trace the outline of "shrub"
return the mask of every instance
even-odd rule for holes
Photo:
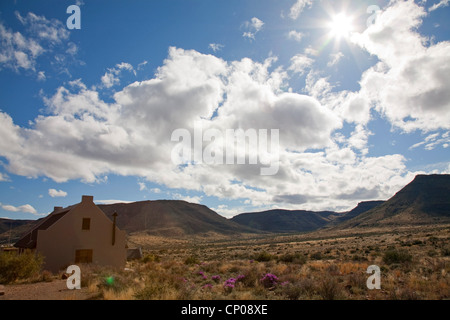
[[[294,253],[296,254],[286,254],[279,257],[278,256],[278,261],[286,263],[293,263],[300,264],[302,265],[306,263],[307,259],[308,258],[304,255],[299,253]]]
[[[34,253],[30,251],[21,254],[17,254],[14,252],[0,252],[0,283],[6,284],[13,282],[17,280],[27,279],[39,273],[41,269],[43,262],[43,257]]]
[[[391,249],[387,251],[386,251],[383,257],[383,261],[387,264],[389,265],[394,264],[398,264],[410,262],[412,261],[412,257],[407,250],[401,250]]]
[[[200,263],[199,259],[195,256],[190,256],[186,258],[184,262],[187,265],[198,264]]]
[[[291,284],[291,283],[281,288],[281,292],[287,299],[292,300],[297,300],[303,297],[304,296],[311,296],[313,295],[315,290],[314,285],[314,281],[310,279],[306,278],[302,279],[301,279],[295,283]]]
[[[257,267],[252,267],[252,268],[246,271],[245,272],[245,277],[241,280],[240,281],[245,287],[252,288],[256,287],[258,283],[261,274],[259,271]]]
[[[333,277],[327,277],[320,281],[320,282],[317,288],[318,294],[325,300],[332,300],[339,299],[342,294],[342,289],[337,280]]]
[[[314,260],[319,260],[323,259],[322,253],[320,252],[314,252],[316,253],[312,253],[310,256],[311,259]]]
[[[118,274],[105,274],[101,276],[100,281],[99,287],[100,289],[104,289],[111,290],[115,292],[120,292],[124,290],[128,286],[129,282],[126,278]]]
[[[351,261],[367,261],[367,258],[366,257],[355,254],[356,255],[353,255],[351,259],[353,260]]]
[[[271,260],[274,259],[274,256],[271,254],[265,251],[262,251],[254,257],[254,260],[260,262],[266,262]]]

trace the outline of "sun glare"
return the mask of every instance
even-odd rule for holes
[[[339,13],[333,17],[331,22],[329,23],[329,27],[331,35],[336,38],[344,38],[348,37],[353,30],[353,23],[352,18],[343,13]]]

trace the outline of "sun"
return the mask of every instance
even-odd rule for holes
[[[353,18],[349,16],[344,13],[340,13],[333,16],[332,19],[328,25],[329,30],[332,37],[340,39],[341,38],[348,38],[354,28],[353,25]]]

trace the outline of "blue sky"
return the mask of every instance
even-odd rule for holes
[[[388,199],[419,173],[450,173],[450,50],[450,1],[379,1],[272,0],[104,1],[17,1],[2,0],[0,7],[0,216],[15,219],[37,219],[52,211],[53,206],[66,206],[79,202],[83,194],[93,195],[98,203],[167,199],[180,199],[204,204],[227,217],[243,212],[274,208],[345,211],[364,200]],[[176,129],[184,129],[194,135],[196,123],[223,134],[228,130],[279,130],[279,145],[270,153],[278,168],[275,175],[264,176],[259,169],[267,165],[261,150],[249,144],[246,156],[258,155],[258,163],[230,164],[202,163],[189,158],[183,165],[173,162],[172,153],[177,143],[170,138]],[[68,29],[66,8],[78,4],[81,14],[81,29]],[[210,146],[226,147],[217,138]],[[376,5],[380,12],[367,10]]]

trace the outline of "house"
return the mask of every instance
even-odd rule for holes
[[[113,215],[113,222],[94,204],[92,196],[82,196],[81,203],[65,208],[55,207],[53,212],[36,225],[23,236],[14,246],[21,250],[30,249],[42,254],[44,258],[44,269],[56,272],[70,265],[84,263],[90,263],[120,268],[124,268],[127,256],[125,231],[119,230],[115,224],[117,214]]]

